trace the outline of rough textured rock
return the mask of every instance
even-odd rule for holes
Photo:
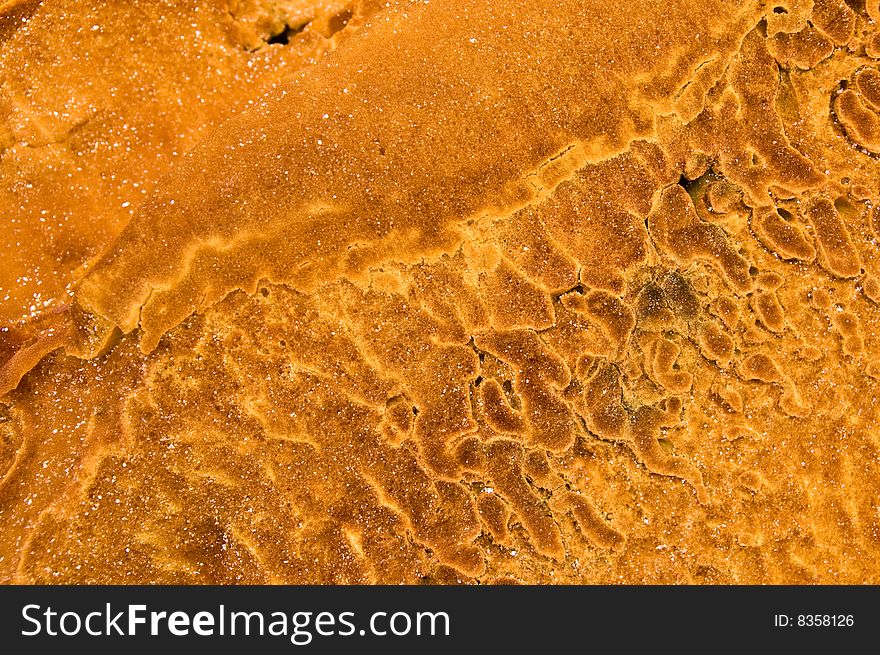
[[[6,102],[0,172],[12,185],[3,219],[39,235],[38,209],[90,220],[56,238],[59,247],[88,242],[76,257],[63,258],[43,244],[16,251],[0,268],[7,281],[28,265],[54,290],[72,280],[72,295],[4,330],[0,368],[0,579],[6,582],[417,583],[520,581],[538,583],[877,583],[880,531],[877,386],[880,382],[880,258],[880,72],[876,3],[812,2],[479,2],[464,0],[379,4],[197,2],[207,46],[225,54],[214,79],[192,62],[178,71],[189,80],[155,102],[183,102],[187,111],[153,119],[161,134],[126,146],[110,119],[85,124],[103,149],[79,179],[62,174],[82,116],[51,122],[29,101],[7,62],[23,61],[48,80],[65,55],[77,62],[106,44],[83,28],[92,18],[60,1],[7,6],[0,39],[0,102]],[[85,72],[68,80],[72,95],[101,116],[147,116],[150,100],[129,90],[123,103]],[[53,62],[28,49],[49,33],[39,20],[55,11],[79,17],[52,28],[81,39]],[[176,42],[185,29],[162,2],[138,3],[155,38]],[[21,143],[37,116],[57,141],[26,154]],[[139,172],[146,192],[118,211],[132,169]],[[194,103],[206,78],[223,90],[203,114]],[[18,317],[24,282],[0,306],[3,317]],[[120,78],[139,66],[133,54],[117,63]]]

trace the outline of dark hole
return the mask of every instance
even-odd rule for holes
[[[481,364],[484,363],[485,358],[485,354],[481,352],[479,353],[478,354],[479,360]]]
[[[346,8],[335,15],[329,20],[328,25],[330,36],[342,30],[352,18],[353,14],[352,9]]]
[[[262,287],[264,288],[260,288],[260,292],[263,297],[267,297],[269,296],[269,292],[268,288]]]
[[[693,185],[695,181],[687,179],[682,173],[679,179],[678,184],[684,188],[685,190],[689,190]]]
[[[866,10],[865,5],[865,0],[845,0],[845,2],[851,9],[857,13],[864,14]]]
[[[762,18],[758,23],[757,28],[759,35],[763,38],[767,38],[767,23],[765,18]]]
[[[754,277],[759,273],[759,269],[758,268],[754,266],[750,266],[749,268],[749,272],[750,276]]]
[[[479,386],[483,380],[482,376],[477,376],[474,383],[475,386]]]
[[[583,285],[579,283],[574,287],[573,291],[583,295],[585,290]]]
[[[778,7],[774,7],[773,12],[775,14],[787,14],[788,10],[787,9],[783,7],[777,6]]]
[[[413,406],[412,410],[413,414],[417,416],[419,413],[419,411],[417,407]]]
[[[793,220],[793,215],[787,210],[783,208],[777,208],[777,212],[784,220],[789,221]]]
[[[294,26],[286,25],[282,31],[270,37],[267,41],[268,44],[278,44],[285,45],[289,43],[294,36],[302,32],[308,24],[308,22],[298,26]]]
[[[282,347],[286,347],[287,344],[285,340],[282,340],[279,342]]]
[[[505,380],[502,385],[503,389],[506,393],[512,393],[512,384],[510,380]]]

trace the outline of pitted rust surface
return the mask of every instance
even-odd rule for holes
[[[59,182],[19,146],[14,125],[0,162],[26,161],[39,176],[10,163],[3,174],[16,184],[62,184],[48,211],[87,216],[107,235],[84,271],[60,264],[39,270],[50,285],[73,279],[72,297],[5,330],[0,373],[0,578],[6,582],[340,583],[876,583],[880,530],[877,390],[880,383],[880,258],[880,44],[880,4],[835,1],[631,3],[430,1],[380,7],[302,3],[192,3],[227,10],[211,29],[234,21],[241,57],[300,48],[287,65],[261,59],[267,78],[235,85],[237,54],[216,70],[246,100],[215,107],[211,119],[175,118],[188,133],[175,163],[149,173],[148,189],[124,221],[83,199],[102,194],[91,182]],[[46,2],[19,30],[0,30],[0,58],[27,57],[10,44],[39,38],[38,17],[63,2]],[[157,34],[178,34],[161,3],[138,3],[152,10]],[[3,217],[39,234],[27,205],[12,205]],[[18,252],[1,266],[33,265],[47,250]],[[131,158],[156,156],[143,142]],[[111,173],[116,165],[108,153],[97,158]],[[29,65],[49,71],[33,54]]]

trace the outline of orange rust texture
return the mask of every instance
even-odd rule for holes
[[[880,4],[824,0],[645,2],[314,2],[193,0],[179,10],[158,2],[15,2],[0,6],[0,195],[5,258],[0,267],[0,581],[8,583],[880,583],[880,453],[877,398],[880,382],[880,37]]]

